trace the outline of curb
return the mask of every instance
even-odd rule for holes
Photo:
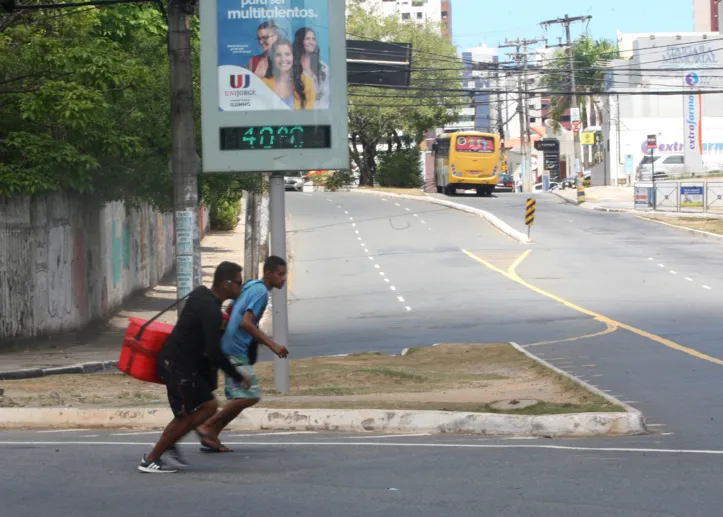
[[[628,414],[635,416],[635,420],[633,427],[640,429],[639,434],[643,434],[648,432],[644,416],[639,410],[578,378],[559,368],[539,357],[533,354],[525,348],[514,342],[509,342],[509,344],[529,358],[548,369],[580,386],[589,391],[605,399],[612,404],[625,408]]]
[[[667,226],[686,231],[694,234],[701,235],[707,237],[712,237],[718,239],[723,239],[723,235],[713,233],[700,230],[693,229],[672,224],[657,220],[647,218],[639,215],[635,215],[635,217],[646,221],[657,223]]]
[[[611,208],[600,206],[587,206],[587,201],[579,205],[578,205],[576,201],[569,199],[561,194],[555,191],[551,191],[549,192],[561,199],[567,203],[572,205],[578,207],[584,208],[590,210],[606,212],[621,213],[632,213],[633,210],[624,209],[620,208]]]
[[[355,190],[355,192],[362,193],[384,197],[388,197],[432,203],[476,215],[484,219],[503,233],[523,244],[531,243],[531,239],[529,239],[525,233],[516,230],[496,216],[489,212],[462,204],[436,198],[429,196],[414,196],[403,194],[397,194],[364,190]]]
[[[357,432],[418,432],[434,434],[466,434],[490,436],[557,437],[587,437],[647,434],[648,430],[642,412],[544,361],[516,343],[510,342],[511,346],[544,367],[619,406],[625,408],[626,412],[581,413],[556,415],[519,415],[438,411],[299,409],[250,408],[228,426],[230,430],[255,431],[269,430]],[[0,429],[42,428],[161,429],[174,417],[168,408],[126,408],[106,409],[52,408],[0,408]]]
[[[106,361],[102,362],[90,362],[66,366],[41,369],[27,369],[6,371],[0,372],[0,380],[18,380],[35,378],[53,375],[68,374],[114,373],[118,372],[117,367],[118,361]]]
[[[249,431],[270,430],[356,432],[423,432],[435,434],[469,434],[491,436],[563,437],[585,437],[642,434],[637,418],[631,413],[589,413],[537,416],[428,411],[348,410],[313,409],[295,410],[252,408],[246,410],[229,426],[230,430]],[[0,429],[47,429],[51,428],[116,429],[163,429],[173,417],[169,409],[152,408],[138,409],[127,408],[105,409],[50,408],[0,408]]]

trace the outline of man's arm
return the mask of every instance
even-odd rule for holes
[[[288,356],[288,350],[285,346],[277,344],[255,325],[255,315],[249,308],[244,315],[240,327],[254,339],[270,348],[277,356],[284,358]]]
[[[211,361],[228,375],[238,382],[243,384],[247,383],[247,379],[238,372],[221,350],[221,335],[220,331],[222,320],[221,310],[212,303],[204,303],[202,313],[204,338],[206,351]]]

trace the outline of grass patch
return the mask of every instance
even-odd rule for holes
[[[389,356],[377,352],[353,354],[348,356],[300,359],[290,360],[290,394],[274,393],[273,362],[265,362],[255,365],[264,394],[261,407],[278,408],[381,409],[436,410],[536,415],[580,412],[621,411],[605,399],[560,376],[535,362],[506,343],[485,344],[445,344],[434,347],[412,349],[405,356]],[[95,375],[63,375],[16,381],[3,381],[5,396],[0,398],[0,406],[46,407],[51,406],[94,407],[152,407],[166,405],[165,387],[141,382],[124,375],[99,374]],[[530,407],[501,410],[491,407],[495,402],[521,399],[539,401]],[[220,379],[217,395],[223,401],[223,380]]]
[[[670,216],[664,217],[646,216],[648,215],[640,217],[654,221],[660,221],[687,228],[723,235],[723,219],[715,218],[711,218],[675,217]]]

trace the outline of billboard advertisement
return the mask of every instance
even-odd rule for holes
[[[704,208],[704,186],[680,186],[680,208]]]
[[[219,111],[302,110],[326,110],[330,108],[331,99],[330,40],[328,0],[217,0],[218,60]]]
[[[702,96],[699,91],[700,76],[695,72],[684,72],[683,80],[684,84],[684,89],[689,92],[683,96],[684,124],[684,154],[685,172],[688,174],[704,172],[702,157],[703,146],[702,145]]]

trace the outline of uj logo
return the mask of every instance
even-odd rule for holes
[[[231,88],[236,89],[245,89],[249,88],[251,83],[251,79],[250,74],[237,74],[230,76],[230,84]]]
[[[685,76],[685,81],[688,86],[694,86],[699,83],[699,78],[698,74],[694,73],[690,73]]]

